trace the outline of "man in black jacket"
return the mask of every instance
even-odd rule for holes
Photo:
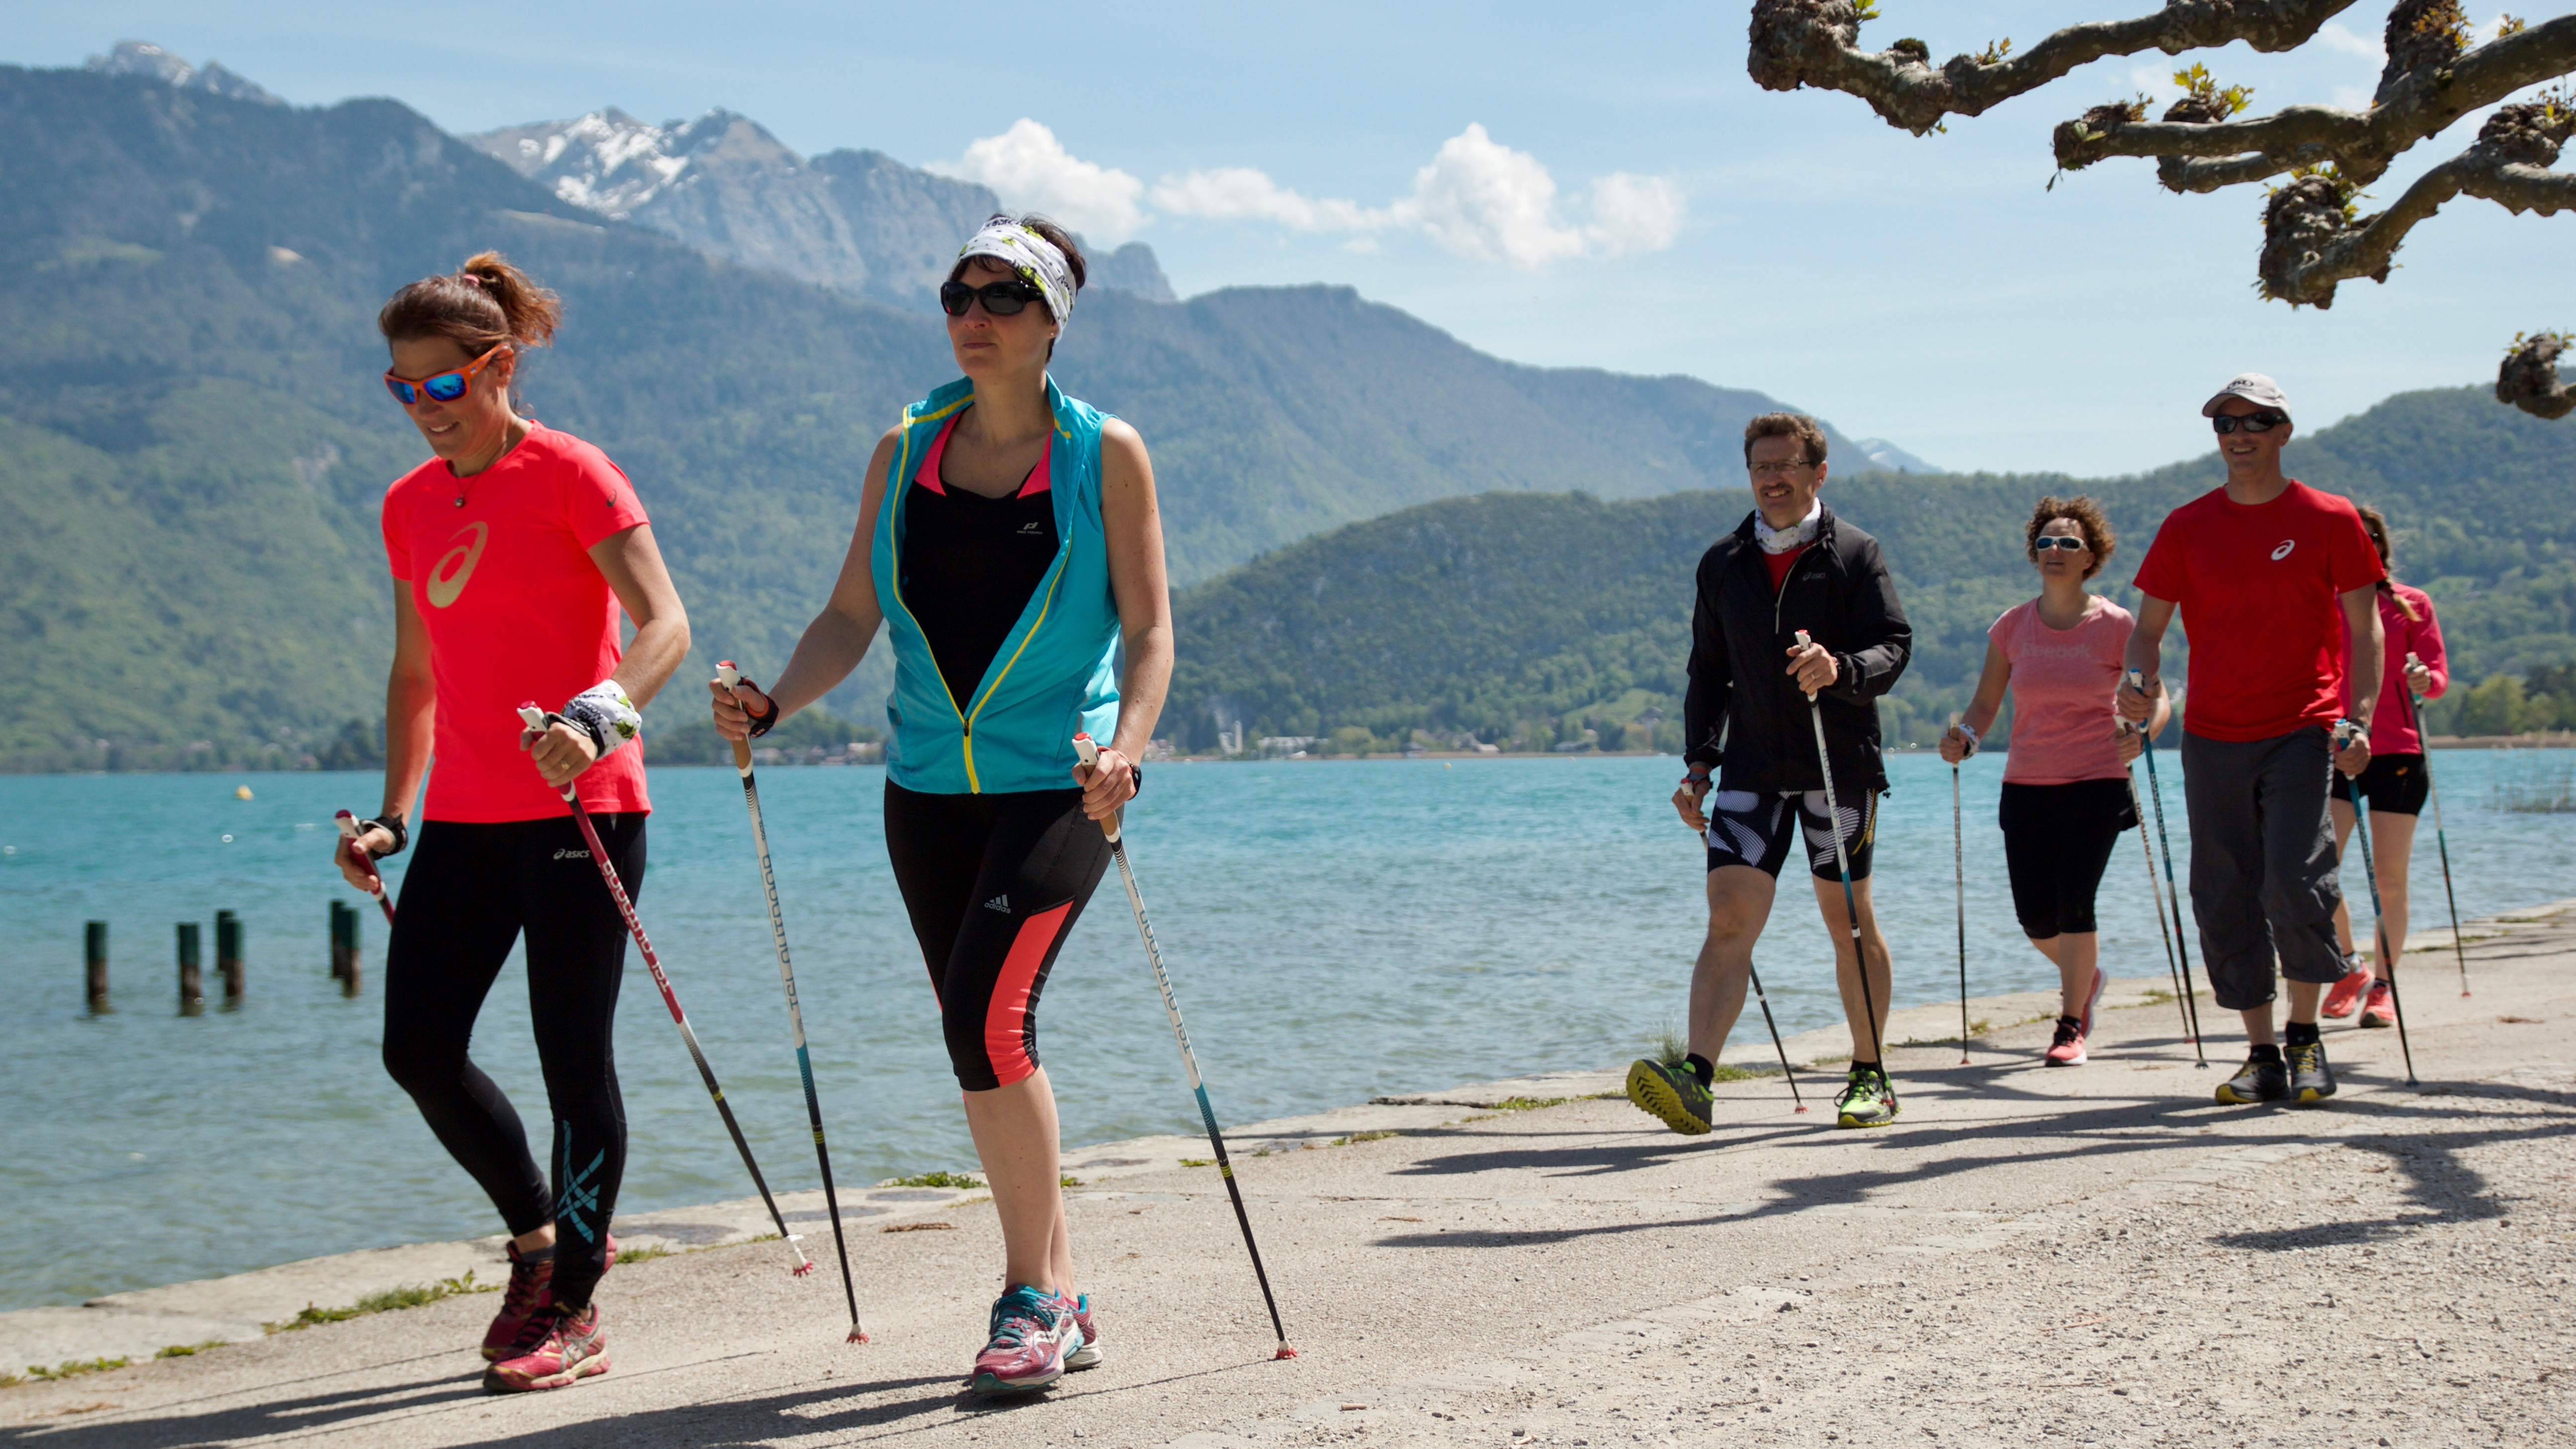
[[[1855,1043],[1852,1069],[1837,1105],[1838,1126],[1865,1127],[1892,1123],[1899,1108],[1879,1056],[1891,985],[1888,951],[1872,911],[1869,880],[1877,798],[1886,789],[1875,700],[1892,687],[1908,662],[1912,637],[1876,541],[1816,501],[1827,472],[1825,437],[1811,417],[1773,412],[1748,423],[1744,445],[1757,510],[1705,554],[1699,567],[1685,714],[1685,776],[1672,799],[1682,819],[1707,839],[1709,928],[1697,960],[1690,999],[1689,1056],[1681,1068],[1639,1060],[1627,1079],[1631,1101],[1685,1134],[1709,1131],[1713,1066],[1743,1005],[1754,945],[1769,915],[1781,869],[1801,842],[1818,906],[1836,950],[1838,983]],[[1870,983],[1864,998],[1818,758],[1810,698],[1821,714]]]

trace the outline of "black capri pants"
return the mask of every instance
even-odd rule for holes
[[[384,1065],[412,1098],[440,1142],[490,1196],[513,1237],[552,1221],[556,1228],[554,1301],[578,1311],[608,1266],[608,1231],[627,1153],[627,1129],[613,1055],[613,1026],[629,935],[573,818],[563,817],[493,823],[428,820],[421,825],[402,887],[386,955]],[[533,1160],[524,1127],[508,1097],[467,1055],[478,1014],[515,941],[523,935],[531,1020],[552,1121],[552,1185]],[[646,866],[646,814],[596,814],[591,819],[630,898],[639,897]]]
[[[2028,938],[2045,939],[2067,933],[2091,933],[2097,930],[2095,904],[2098,887],[2121,832],[2139,823],[2126,777],[2044,785],[2007,782],[2002,786],[1998,814],[2017,919]]]
[[[1036,1013],[1040,994],[1065,939],[1110,862],[1107,836],[1082,812],[1080,789],[974,794],[935,794],[910,791],[889,780],[884,791],[885,833],[891,864],[940,1006],[945,1040],[958,1082],[965,1091],[989,1091],[1024,1079],[1038,1070]]]

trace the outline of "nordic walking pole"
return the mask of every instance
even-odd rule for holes
[[[351,842],[350,855],[368,879],[367,889],[382,911],[389,925],[394,921],[394,907],[387,896],[381,876],[374,863],[374,857],[354,844],[359,831],[359,823],[351,810],[341,809],[336,814],[336,822],[342,838]]]
[[[2145,826],[2146,812],[2135,788],[2134,774],[2124,769],[2124,775],[2132,800],[2132,811],[2138,818],[2143,859],[2149,882],[2151,899],[2157,916],[2168,966],[2169,978],[2174,990],[2178,1012],[2186,1036],[2192,1035],[2189,1006],[2183,1000],[2183,983],[2176,967],[2174,930],[2168,924],[2164,900],[2156,885],[2155,857]]]
[[[860,1320],[815,1083],[790,958],[748,741],[732,740],[732,755],[744,792],[806,1103],[851,1319],[847,1342],[864,1343],[871,1341]],[[729,690],[743,681],[732,660],[718,663],[719,679]]]
[[[2462,997],[2471,996],[2465,964],[2465,954],[2447,850],[2447,845],[2438,793],[2429,766],[2429,747],[2425,739],[2421,711],[2421,699],[2410,691],[2407,695],[2419,743],[2424,755],[2427,787],[2436,818],[2438,848],[2442,865],[2446,897],[2454,930],[2455,953],[2458,960]],[[2407,660],[2410,667],[2420,662],[2411,651]]]
[[[2173,923],[2172,940],[2181,968],[2188,1027],[2197,1056],[2196,1069],[2207,1069],[2208,1065],[2197,1016],[2196,994],[2188,954],[2187,933],[2184,929],[2178,888],[2175,883],[2170,842],[2162,810],[2160,781],[2156,767],[2152,730],[2142,730],[2142,755],[2146,761],[2166,888],[2171,901]],[[2131,668],[2127,678],[2133,689],[2144,695],[2144,671]]]
[[[2364,802],[2359,792],[2357,779],[2347,775],[2343,778],[2355,817],[2355,834],[2361,846],[2374,916],[2378,977],[2388,984],[2407,1072],[2407,1084],[2413,1086],[2418,1084],[2403,1016],[2402,997],[2396,982],[2385,920],[2381,910],[2381,898]],[[2338,748],[2359,734],[2346,723],[2346,728],[2338,729],[2335,738]]]
[[[1811,690],[1808,695],[1826,798],[1829,827],[1846,904],[1857,975],[1863,997],[1871,1049],[1887,1087],[1891,1109],[1898,1101],[1892,1078],[1886,1075],[1880,1026],[1868,980],[1861,928],[1843,837],[1837,799],[1831,775],[1830,759],[1818,698]],[[1801,650],[1812,644],[1807,631],[1799,630],[1795,637]]]
[[[1185,1069],[1240,1228],[1278,1340],[1274,1359],[1296,1358],[1297,1352],[1286,1340],[1278,1309],[1254,1240],[1247,1212],[1201,1076],[1123,845],[1119,816],[1114,812],[1099,822],[1117,865],[1137,923],[1147,960],[1185,1065]],[[1072,742],[1085,767],[1094,765],[1100,749],[1087,733],[1076,733]]]
[[[1968,999],[1966,922],[1964,900],[1963,827],[1961,800],[1961,773],[1959,764],[1953,763],[1954,844],[1954,884],[1957,903],[1962,1065],[1969,1065],[1968,1043],[1970,1032]],[[1960,723],[1960,715],[1954,713],[1950,722],[1954,728]]]
[[[803,1276],[814,1267],[799,1246],[801,1235],[789,1231],[711,1067],[663,969],[627,893],[607,855],[603,844],[573,784],[568,781],[559,791],[577,825],[607,889],[644,960],[716,1106],[780,1234],[796,1260],[791,1276]],[[516,711],[527,730],[542,733],[561,717],[547,714],[531,702],[524,702]]]

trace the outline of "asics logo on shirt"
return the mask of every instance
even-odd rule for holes
[[[2279,561],[2285,558],[2293,551],[2296,543],[2295,539],[2285,539],[2271,552],[2270,557],[2273,561]]]
[[[453,604],[467,585],[488,539],[489,523],[474,522],[451,537],[459,540],[471,533],[471,543],[457,543],[437,560],[425,582],[424,593],[432,607],[444,608]]]
[[[1006,893],[995,897],[983,903],[983,908],[1008,914],[1010,907]]]
[[[585,860],[590,859],[590,853],[586,850],[559,849],[554,854],[553,859],[557,860],[576,859]]]

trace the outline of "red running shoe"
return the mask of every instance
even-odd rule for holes
[[[989,1343],[977,1357],[969,1385],[970,1391],[981,1394],[1031,1392],[1049,1387],[1064,1374],[1067,1351],[1081,1345],[1084,1336],[1072,1313],[1053,1295],[1027,1285],[1013,1287],[992,1306]]]
[[[487,1361],[498,1362],[521,1356],[534,1348],[548,1327],[541,1321],[552,1304],[550,1288],[553,1265],[552,1256],[530,1262],[514,1242],[505,1246],[512,1271],[501,1307],[486,1332],[480,1351]],[[607,1264],[614,1267],[618,1244],[612,1233],[608,1238]]]
[[[2340,1019],[2350,1016],[2361,1001],[2366,990],[2372,986],[2373,978],[2370,972],[2362,970],[2351,970],[2340,979],[2328,990],[2321,1007],[2321,1014],[2329,1018]]]
[[[1066,1370],[1075,1371],[1095,1367],[1102,1359],[1097,1328],[1086,1293],[1069,1300],[1059,1297],[1058,1302],[1073,1319],[1079,1331],[1079,1345],[1066,1352],[1064,1362]]]
[[[2079,1029],[2080,1035],[2087,1038],[2094,1034],[2099,1004],[2107,986],[2107,973],[2096,967],[2091,990],[2087,996],[2080,1016]]]
[[[2045,1054],[2045,1063],[2051,1067],[2083,1065],[2088,1061],[2083,1025],[2074,1017],[2061,1017],[2057,1022],[2054,1041]]]
[[[2391,989],[2385,981],[2375,981],[2371,984],[2365,1003],[2361,1009],[2358,1025],[2364,1028],[2389,1028],[2396,1024],[2395,1008]]]
[[[595,1302],[572,1316],[551,1308],[539,1321],[546,1329],[532,1350],[494,1365],[485,1373],[484,1386],[495,1393],[556,1389],[610,1369],[600,1309]]]

